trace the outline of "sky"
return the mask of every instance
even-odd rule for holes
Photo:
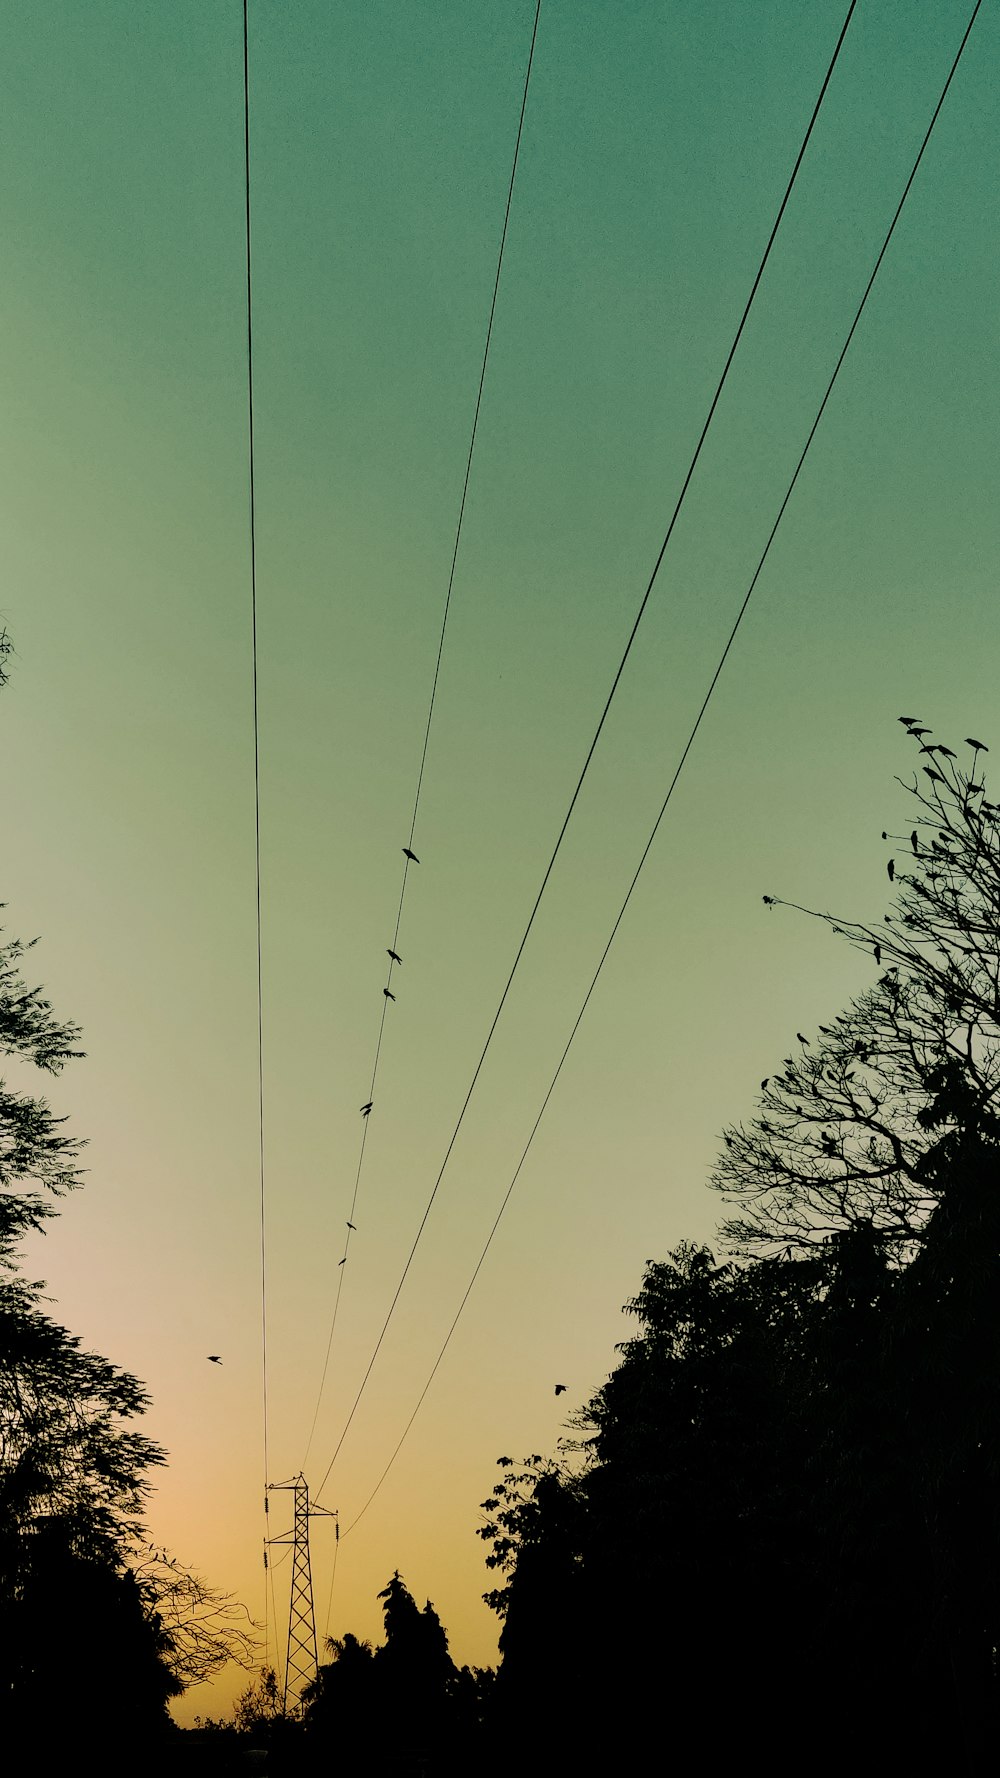
[[[88,1143],[86,1188],[67,1201],[25,1263],[47,1282],[53,1312],[91,1347],[137,1374],[152,1397],[145,1429],[170,1455],[153,1494],[150,1531],[284,1643],[289,1564],[272,1568],[275,1605],[265,1603],[264,1481],[285,1482],[303,1467],[315,1493],[339,1439],[449,1141],[660,543],[842,22],[844,5],[818,0],[543,0],[511,219],[371,1126],[330,1368],[306,1460],[358,1156],[533,20],[531,0],[250,0],[268,1459],[264,1472],[241,9],[236,0],[8,0],[2,14],[2,617],[17,652],[0,704],[5,766],[3,884],[8,931],[39,937],[32,977],[81,1025],[87,1056],[51,1086],[51,1101]],[[498,1623],[480,1599],[491,1580],[477,1533],[498,1456],[554,1452],[569,1417],[601,1384],[645,1266],[684,1239],[713,1240],[722,1205],[705,1186],[725,1124],[752,1115],[760,1077],[867,982],[871,968],[814,922],[767,912],[762,894],[877,919],[888,892],[881,830],[907,819],[896,781],[912,769],[897,715],[996,746],[998,8],[986,0],[815,442],[643,876],[450,1349],[395,1465],[358,1527],[342,1540],[331,1601],[332,1521],[316,1520],[311,1541],[319,1634],[380,1636],[377,1592],[397,1567],[421,1604],[429,1596],[461,1662],[495,1662]],[[772,523],[969,16],[956,0],[860,1],[735,365],[404,1291],[322,1495],[346,1529],[370,1495],[412,1411],[490,1230]],[[246,1681],[232,1668],[177,1714],[220,1714]],[[272,1534],[290,1525],[290,1495],[275,1494]]]

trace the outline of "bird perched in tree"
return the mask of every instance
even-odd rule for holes
[[[557,1396],[566,1391],[567,1386],[562,1384],[555,1384],[554,1391],[555,1395]]]
[[[974,738],[966,737],[966,744],[970,745],[977,751],[983,751],[985,752],[989,750],[982,742]]]
[[[770,1077],[766,1077],[760,1081],[761,1091],[765,1091],[767,1089]]]
[[[369,1115],[373,1107],[373,1101],[369,1101],[360,1108],[361,1114],[366,1117]]]
[[[894,867],[894,860],[890,858],[887,864],[887,873],[891,883],[894,879],[895,872]]]
[[[416,854],[408,847],[404,846],[402,849],[407,859],[419,865],[420,861]]]
[[[386,986],[383,990],[384,996],[388,999],[395,1001],[396,997]]]
[[[220,1355],[207,1355],[208,1361],[217,1364],[221,1364],[222,1360]]]
[[[897,720],[906,727],[910,727],[920,719],[904,716],[900,716]]]
[[[802,1045],[807,1046],[810,1041],[802,1034],[798,1032],[796,1034],[798,1040]]]
[[[396,964],[401,965],[403,960],[400,955],[390,948],[387,948],[387,953],[389,956]]]

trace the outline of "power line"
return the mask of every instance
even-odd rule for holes
[[[739,322],[641,602],[590,745],[509,974],[410,1251],[366,1371],[324,1477],[314,1496],[318,1499],[338,1455],[363,1394],[403,1288],[483,1066],[586,777],[693,476],[782,221],[858,0],[850,0],[842,27]]]
[[[329,1640],[329,1629],[336,1578],[340,1536],[338,1524],[335,1528],[335,1545],[324,1625],[324,1644]]]
[[[437,1373],[482,1267],[532,1145],[637,884],[738,633],[857,328],[983,1],[977,0],[879,252],[755,570],[696,717],[608,939],[595,970],[511,1180],[462,1299],[415,1406],[395,1448],[367,1500],[345,1530],[345,1537],[352,1531],[372,1503],[391,1470]]]
[[[479,422],[518,166],[542,1],[537,0],[526,68],[521,104],[487,326],[447,585],[419,766],[397,910],[368,1095],[369,1107],[374,1099],[395,957],[397,950],[435,705]],[[369,1119],[365,1114],[343,1256],[341,1260],[324,1362],[303,1467],[310,1451],[326,1383],[365,1156]]]
[[[260,1279],[262,1434],[264,1484],[266,1489],[269,1469],[268,1438],[267,1339],[266,1246],[264,1130],[263,1033],[261,883],[258,664],[254,412],[252,266],[251,243],[250,124],[248,1],[243,0],[243,61],[246,302],[246,331],[251,612],[254,823],[257,1036],[258,1156],[260,1227]],[[265,1619],[267,1614],[267,1588],[265,1584]]]

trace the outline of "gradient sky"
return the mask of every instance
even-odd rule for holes
[[[86,1185],[28,1259],[54,1314],[150,1386],[148,1431],[169,1449],[150,1518],[155,1535],[263,1618],[254,874],[243,238],[242,12],[237,0],[8,0],[0,16],[4,617],[18,653],[0,704],[6,762],[2,892],[13,932],[42,936],[33,968],[89,1052],[50,1097],[90,1142]],[[895,718],[996,745],[998,11],[987,2],[971,41],[753,606],[455,1342],[385,1488],[341,1551],[329,1630],[378,1636],[377,1592],[396,1567],[448,1627],[455,1658],[495,1660],[497,1626],[476,1531],[498,1455],[548,1451],[612,1364],[646,1258],[711,1235],[721,1208],[704,1186],[722,1125],[752,1111],[759,1078],[869,977],[865,962],[791,914],[767,915],[763,891],[872,918],[888,891],[881,829],[906,818],[895,776],[913,763]],[[251,0],[266,1175],[271,1479],[303,1463],[373,1054],[533,13],[531,0]],[[844,15],[844,0],[545,0],[401,946],[330,1382],[307,1474],[325,1470],[450,1136]],[[347,1525],[364,1503],[413,1407],[497,1210],[769,529],[970,10],[965,0],[861,0],[760,298],[400,1307],[323,1499]],[[189,1695],[179,1713],[220,1712],[243,1682],[238,1673]],[[333,1542],[324,1524],[313,1533],[320,1634]]]

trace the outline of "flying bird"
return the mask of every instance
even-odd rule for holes
[[[369,1115],[373,1107],[373,1101],[369,1101],[360,1108],[361,1114],[366,1117]]]
[[[387,953],[392,960],[397,964],[401,965],[403,960],[400,955],[390,948],[387,948]]]
[[[386,986],[383,990],[384,996],[388,999],[395,1001],[396,997]]]
[[[208,1361],[217,1364],[221,1364],[222,1360],[220,1355],[207,1355]]]
[[[554,1391],[555,1395],[557,1396],[566,1391],[567,1386],[562,1384],[555,1384]]]
[[[419,865],[420,861],[416,854],[408,847],[404,846],[402,849],[406,857],[411,861]]]

